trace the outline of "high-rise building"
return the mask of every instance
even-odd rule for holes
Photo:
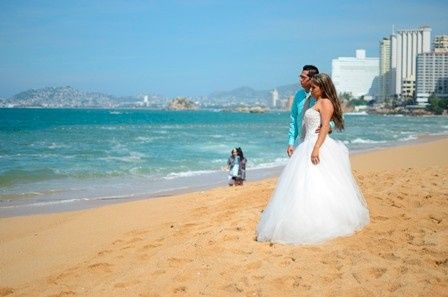
[[[366,57],[366,52],[362,49],[357,49],[355,57],[340,57],[332,60],[332,79],[338,93],[345,93],[343,92],[351,93],[356,98],[363,96],[374,97],[378,95],[379,58],[373,57]]]
[[[435,37],[433,45],[434,51],[434,52],[439,53],[441,53],[448,52],[448,35],[440,35]]]
[[[277,103],[279,99],[279,94],[276,88],[272,91],[271,106],[272,107],[274,108],[277,107]]]
[[[383,102],[387,97],[390,92],[391,71],[390,56],[390,38],[384,38],[380,43],[380,50],[379,73],[379,90],[378,99]]]
[[[432,95],[439,97],[448,97],[448,51],[442,52],[434,52],[428,53],[422,53],[417,56],[417,66],[416,89],[416,96],[417,104],[422,105],[426,105],[428,102],[428,98]]]
[[[431,27],[424,26],[418,29],[400,30],[390,36],[391,58],[391,91],[388,96],[394,96],[400,98],[413,98],[415,90],[416,68],[417,55],[421,53],[426,53],[430,52]]]

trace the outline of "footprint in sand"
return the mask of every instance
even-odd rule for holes
[[[421,266],[422,264],[422,262],[420,260],[416,259],[404,259],[404,263],[408,265]]]
[[[125,242],[127,243],[128,244],[129,244],[141,241],[144,239],[140,237],[135,237]]]
[[[61,297],[66,296],[76,296],[77,294],[73,291],[69,290],[71,291],[62,291],[57,294],[53,295],[50,296],[53,296]]]
[[[116,240],[111,244],[116,245],[123,243],[124,241],[121,239],[117,239],[119,240]]]
[[[410,217],[405,215],[407,214],[401,214],[400,217],[405,220],[409,220],[412,218]]]
[[[193,209],[193,212],[196,214],[207,214],[209,212],[209,208],[207,207],[200,207]]]
[[[154,242],[159,243],[161,243],[165,241],[165,238],[162,237],[162,238],[155,239]]]
[[[137,236],[142,235],[148,234],[151,231],[145,230],[135,230],[125,233],[125,235]]]
[[[135,246],[133,245],[128,245],[126,246],[123,247],[119,249],[121,250],[124,250],[129,249]]]
[[[96,273],[101,272],[107,273],[112,272],[111,268],[114,266],[112,264],[101,262],[103,263],[96,263],[88,266],[88,269],[91,271]]]
[[[435,216],[431,215],[430,217],[429,215],[429,219],[438,224],[439,224],[441,223],[443,219],[442,218],[438,218]]]
[[[397,290],[402,287],[402,284],[397,282],[395,283],[394,283],[388,286],[388,291],[392,293],[396,291]]]
[[[380,278],[385,272],[386,274],[387,269],[385,268],[372,268],[369,270],[369,274],[375,278],[376,279]]]
[[[387,239],[388,238],[379,238],[379,240],[378,240],[383,248],[392,248],[394,246],[395,242],[395,241]]]
[[[176,288],[172,291],[176,294],[182,293],[186,293],[187,289],[187,287],[183,286],[181,286]]]
[[[168,259],[168,263],[170,267],[179,267],[183,264],[190,263],[194,260],[190,259],[180,258],[175,258],[173,257]]]
[[[388,220],[388,218],[383,216],[377,216],[373,217],[373,219],[374,223],[376,221],[384,221]]]
[[[448,267],[448,258],[446,258],[442,260],[436,260],[435,263],[437,266],[441,266]]]
[[[135,285],[141,283],[141,281],[135,280],[134,281],[124,282],[120,282],[115,284],[114,287],[117,288],[127,288],[133,285]]]
[[[164,270],[158,270],[154,272],[151,274],[151,275],[155,276],[164,274],[167,272]]]
[[[190,228],[198,225],[195,223],[187,223],[183,225],[182,224],[182,228]]]
[[[295,262],[295,258],[293,262],[292,258],[288,257],[289,258],[286,258],[280,262],[280,264],[282,267],[286,267],[294,263]]]
[[[239,239],[239,236],[238,235],[234,235],[226,234],[225,236],[224,234],[224,239],[222,240],[226,241],[230,241],[237,240]]]
[[[160,244],[147,244],[145,245],[140,249],[145,251],[147,250],[150,250],[158,247],[162,245]]]
[[[244,291],[242,285],[233,283],[222,287],[223,290],[225,291],[233,294],[238,293],[242,293]],[[226,295],[228,295],[227,293]]]
[[[97,256],[103,256],[111,253],[113,251],[111,250],[104,250],[99,252],[98,251]]]
[[[77,268],[73,269],[72,269],[67,272],[62,272],[55,276],[51,276],[47,278],[47,283],[50,284],[54,285],[58,285],[62,282],[63,282],[66,277],[73,276],[78,277],[78,273],[76,273]]]
[[[390,204],[388,205],[394,207],[398,208],[402,208],[402,205],[396,204],[394,200],[390,199],[387,199],[387,202]]]
[[[394,260],[392,261],[400,260],[401,258],[397,256],[393,253],[387,253],[383,254],[380,254],[380,257],[386,260]]]
[[[419,201],[414,201],[413,204],[414,207],[416,208],[420,208],[424,205]]]
[[[138,257],[139,260],[144,261],[148,260],[152,257],[150,255],[146,254],[140,254]]]
[[[246,266],[247,269],[251,270],[255,269],[259,269],[262,266],[263,262],[261,261],[255,261],[257,262],[253,262],[247,265]]]
[[[196,226],[198,225],[194,223],[188,223],[186,224],[178,226],[179,227],[175,229],[175,232],[177,236],[180,235],[184,235],[190,233],[191,233],[191,229]],[[173,226],[175,225],[170,225],[174,227],[169,227],[172,229],[176,228]]]
[[[14,289],[10,287],[1,287],[0,290],[0,296],[6,296],[10,295],[14,293]]]
[[[358,284],[362,284],[363,282],[360,274],[358,273],[352,273],[353,278],[355,279]]]
[[[123,244],[127,244],[119,249],[121,250],[124,250],[135,247],[135,243],[142,241],[143,241],[143,238],[139,237],[135,237],[131,239],[126,241],[120,239],[113,242],[113,245]]]
[[[404,196],[400,194],[396,196],[397,199],[402,200],[404,199]]]
[[[403,274],[409,271],[409,268],[406,266],[402,265],[399,267],[399,271],[402,275]]]
[[[302,287],[306,290],[308,290],[311,288],[302,283],[303,282],[302,277],[298,276],[286,276],[284,277],[280,277],[273,280],[273,284],[281,288],[284,288],[285,286],[291,288],[295,288]]]

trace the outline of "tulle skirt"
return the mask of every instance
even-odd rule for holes
[[[313,136],[303,142],[297,147],[278,180],[278,184],[268,205],[262,214],[257,227],[257,240],[289,244],[316,244],[336,237],[351,235],[369,222],[369,212],[362,194],[352,174],[348,149],[342,142],[327,137],[320,149],[319,156],[321,161],[317,166],[311,163],[311,155],[317,136]]]

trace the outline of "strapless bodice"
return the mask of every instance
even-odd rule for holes
[[[317,130],[321,123],[321,120],[320,113],[313,108],[309,108],[305,111],[304,115],[303,122],[302,120],[303,130],[305,135],[305,139],[312,137],[317,137],[318,135],[316,132],[315,134],[316,128]]]

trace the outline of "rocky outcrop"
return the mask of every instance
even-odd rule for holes
[[[197,108],[197,104],[191,100],[187,98],[175,98],[177,99],[173,99],[168,105],[168,109],[173,110],[192,110]]]

